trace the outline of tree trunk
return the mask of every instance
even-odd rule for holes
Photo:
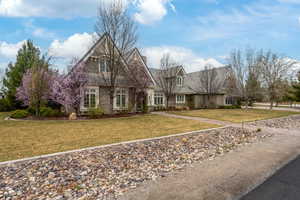
[[[249,107],[249,98],[246,98],[246,109],[250,108]]]
[[[110,97],[110,110],[112,115],[113,113],[113,108],[114,104],[113,106],[114,102],[114,91],[112,90],[110,90],[109,99]]]
[[[272,98],[270,101],[270,111],[271,109],[272,111],[273,107],[274,102]]]

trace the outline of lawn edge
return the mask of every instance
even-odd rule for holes
[[[223,126],[214,128],[204,129],[187,132],[174,134],[163,136],[156,137],[152,138],[148,138],[135,140],[121,142],[117,143],[113,143],[104,145],[90,147],[60,152],[30,157],[19,159],[6,161],[0,162],[0,167],[4,165],[10,165],[15,164],[20,162],[36,160],[43,158],[48,158],[61,155],[79,152],[98,149],[116,146],[121,145],[137,143],[141,142],[159,140],[161,139],[174,137],[192,134],[196,133],[200,133],[215,130],[224,129],[230,127],[234,127],[231,125],[225,125],[227,126]]]

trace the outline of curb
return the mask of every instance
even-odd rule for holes
[[[97,146],[84,148],[61,152],[54,153],[31,157],[14,160],[8,161],[0,162],[0,167],[4,165],[10,165],[15,164],[20,162],[29,161],[35,160],[43,158],[47,158],[57,156],[62,155],[79,152],[90,150],[100,149],[103,148],[116,146],[121,145],[137,143],[149,141],[153,141],[162,139],[192,134],[197,133],[201,133],[210,131],[223,129],[228,128],[233,126],[227,125],[229,126],[225,126],[216,128],[205,129],[188,132],[175,134],[164,136],[151,138],[135,140],[122,142],[104,145]]]

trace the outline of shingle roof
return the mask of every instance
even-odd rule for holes
[[[181,87],[176,87],[174,92],[177,94],[194,94],[205,93],[205,91],[201,89],[201,84],[200,79],[199,77],[206,71],[204,70],[200,71],[185,74],[184,81],[184,85]],[[227,75],[230,68],[226,66],[227,67],[224,67],[216,68],[217,75],[217,79],[221,82],[222,88],[217,92],[221,93],[225,93],[226,86],[225,82],[226,82]],[[158,82],[160,73],[162,73],[160,69],[150,68],[150,71],[153,75],[156,81]],[[155,88],[159,90],[159,87]]]

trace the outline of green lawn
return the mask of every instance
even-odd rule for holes
[[[200,110],[186,111],[175,112],[171,112],[172,114],[176,114],[185,116],[198,117],[213,119],[222,121],[226,121],[238,123],[259,120],[274,118],[287,116],[295,114],[300,114],[300,113],[287,111],[268,110],[256,109],[247,109],[249,110],[243,109],[204,109]]]
[[[82,121],[3,121],[5,113],[0,113],[0,161],[4,161],[45,154],[94,146],[138,139],[148,138],[184,132],[217,127],[217,125],[209,124],[191,120],[179,119],[153,115],[146,115],[127,118],[118,118]]]

